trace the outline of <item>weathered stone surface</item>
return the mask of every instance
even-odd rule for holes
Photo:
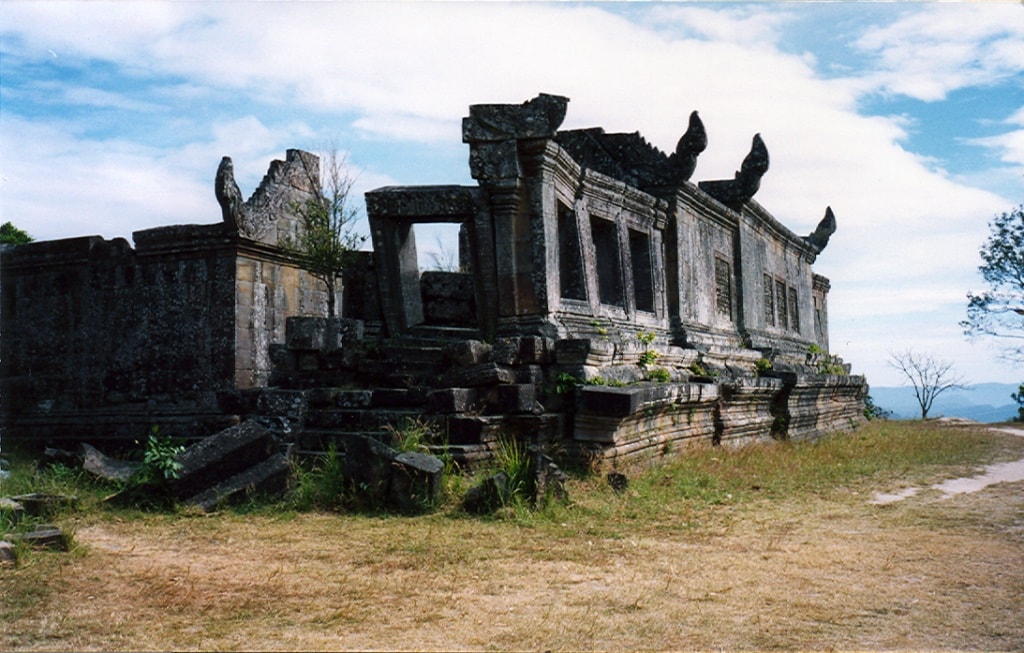
[[[316,197],[316,187],[320,178],[319,157],[300,150],[291,149],[286,152],[286,161],[273,160],[260,185],[248,200],[243,201],[241,193],[234,179],[231,157],[223,157],[215,177],[215,195],[222,209],[222,217],[225,225],[242,236],[274,244],[278,243],[281,237],[294,231],[293,223],[298,219],[294,214],[294,207]]]
[[[430,412],[446,414],[452,414],[472,412],[477,408],[478,394],[476,388],[446,388],[429,392],[427,396],[427,408]]]
[[[532,384],[520,384],[503,385],[498,387],[498,398],[499,410],[504,413],[516,414],[527,413],[538,413],[543,411],[537,400],[536,386]]]
[[[744,444],[749,442],[771,440],[776,418],[772,411],[777,397],[782,392],[783,384],[778,378],[739,378],[725,382],[720,385],[721,402],[718,407],[719,430],[716,436],[716,442],[722,444]]]
[[[424,271],[420,278],[424,319],[427,324],[451,326],[473,326],[477,322],[475,295],[472,275],[465,273],[437,271]]]
[[[45,548],[66,551],[70,548],[70,537],[66,534],[59,527],[48,524],[40,524],[34,530],[24,533],[15,533],[7,536],[15,542],[23,542],[30,546],[38,548]]]
[[[484,363],[477,365],[456,369],[447,375],[445,381],[447,385],[470,387],[489,385],[515,383],[515,374],[511,369],[492,363]]]
[[[80,446],[82,457],[82,466],[84,470],[106,480],[126,482],[131,476],[139,464],[129,461],[118,460],[107,456],[94,447],[83,442]]]
[[[51,517],[61,510],[74,509],[78,504],[78,497],[47,493],[30,493],[10,497],[10,499],[21,506],[27,516],[46,518]]]
[[[512,139],[535,138],[548,138],[554,136],[565,116],[569,98],[548,94],[542,94],[520,105],[498,104],[471,105],[470,116],[463,120],[463,142],[507,141]]]
[[[288,317],[286,324],[286,345],[290,350],[313,351],[333,351],[341,348],[347,343],[353,343],[363,339],[365,327],[361,320],[307,316]]]
[[[417,452],[403,452],[394,457],[388,495],[391,505],[404,512],[416,512],[436,506],[440,500],[443,483],[444,462],[433,456]]]
[[[453,364],[460,366],[470,366],[486,362],[492,350],[492,345],[478,340],[460,340],[449,345],[449,351]]]
[[[546,503],[555,502],[566,503],[569,498],[565,485],[568,479],[567,475],[563,472],[551,457],[541,451],[534,451],[532,460],[534,481],[534,505],[542,505]]]
[[[387,500],[393,462],[398,454],[394,449],[374,439],[360,435],[351,435],[344,440],[345,452],[345,476],[359,497],[372,505],[384,505]]]
[[[205,512],[209,512],[221,506],[240,503],[252,496],[276,497],[283,493],[286,489],[292,466],[285,455],[278,453],[238,474],[225,479],[197,494],[184,500],[184,504],[194,506]]]
[[[481,481],[478,485],[470,488],[466,493],[463,500],[463,509],[467,512],[475,514],[485,514],[494,511],[503,506],[509,497],[509,477],[503,472],[499,472]]]
[[[557,341],[555,345],[555,355],[557,363],[563,365],[573,365],[602,366],[611,364],[614,359],[615,349],[614,344],[597,340],[585,339],[566,339]]]
[[[736,172],[733,180],[708,181],[700,182],[699,187],[719,201],[732,208],[737,209],[753,197],[759,188],[761,178],[769,168],[769,158],[767,149],[759,134],[753,137],[750,153],[743,160],[740,170]]]
[[[260,415],[275,418],[268,423],[273,426],[273,430],[287,434],[302,429],[308,410],[305,391],[297,390],[265,389],[259,395],[257,402],[257,410]]]
[[[274,452],[275,440],[272,433],[253,420],[249,420],[204,439],[186,449],[178,458],[181,466],[179,477],[170,483],[171,492],[178,498],[183,499],[194,496],[207,489],[266,460]]]
[[[0,566],[16,565],[17,561],[17,550],[12,542],[4,541],[0,541]]]

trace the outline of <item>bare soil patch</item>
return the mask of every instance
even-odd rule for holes
[[[1022,650],[1024,644],[1024,485],[1018,481],[948,498],[930,489],[891,505],[873,505],[870,490],[887,491],[892,487],[847,488],[718,506],[695,516],[695,523],[659,524],[635,530],[616,529],[565,513],[565,521],[483,520],[442,514],[413,518],[379,518],[326,514],[109,517],[89,514],[78,523],[74,535],[81,549],[54,562],[48,589],[22,607],[16,619],[3,623],[0,648],[7,650],[634,650],[725,649]],[[1,592],[19,591],[20,570],[0,572]],[[627,507],[637,496],[611,498]]]

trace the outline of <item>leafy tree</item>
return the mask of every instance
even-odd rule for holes
[[[990,235],[979,251],[984,264],[978,268],[990,289],[980,294],[968,293],[967,320],[960,323],[969,337],[988,336],[999,338],[1004,344],[1002,357],[1012,362],[1024,362],[1024,204],[997,217],[990,223]]]
[[[1018,404],[1018,415],[1011,420],[1015,422],[1024,422],[1024,383],[1020,384],[1017,392],[1011,394],[1011,398]]]
[[[900,352],[890,353],[889,364],[903,374],[912,385],[921,411],[921,419],[926,420],[936,398],[942,393],[951,389],[965,388],[963,376],[956,372],[952,363],[937,359],[926,353],[920,353],[908,349]]]
[[[343,270],[351,264],[355,253],[367,237],[354,232],[354,224],[359,210],[350,204],[350,193],[355,180],[351,175],[346,157],[339,155],[336,148],[332,148],[321,157],[321,173],[319,177],[312,176],[310,180],[316,194],[293,208],[299,219],[299,227],[296,236],[285,238],[281,243],[285,250],[298,258],[305,270],[325,284],[327,291],[329,317],[336,317],[336,293],[338,280]]]
[[[18,245],[32,242],[33,238],[26,232],[16,227],[12,222],[8,221],[0,226],[0,243],[5,244]]]

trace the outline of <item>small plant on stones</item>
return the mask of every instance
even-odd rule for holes
[[[637,333],[637,339],[644,348],[644,350],[640,355],[637,364],[641,369],[646,370],[657,362],[659,356],[658,352],[650,349],[650,345],[655,341],[656,333],[642,331]]]
[[[159,426],[153,426],[150,430],[141,462],[126,483],[125,487],[120,494],[123,500],[142,508],[166,509],[172,506],[174,502],[169,487],[169,483],[179,477],[182,467],[179,457],[186,447],[177,440],[160,434]]]

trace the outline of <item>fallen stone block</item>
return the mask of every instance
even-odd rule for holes
[[[467,512],[475,514],[484,514],[493,512],[503,506],[509,498],[510,491],[509,486],[509,477],[503,472],[498,472],[468,490],[463,500],[463,509]]]
[[[392,462],[392,470],[388,494],[390,505],[404,512],[418,512],[436,506],[440,500],[443,481],[444,462],[434,456],[417,452],[404,452],[398,454]]]
[[[13,543],[6,541],[0,541],[0,565],[15,565],[17,562],[17,551]]]
[[[237,504],[254,495],[270,497],[278,496],[286,490],[291,471],[291,467],[287,457],[278,453],[245,471],[229,478],[186,500],[182,503],[197,507],[204,512],[209,512],[220,506]]]
[[[64,551],[68,550],[70,546],[70,538],[59,528],[53,525],[45,524],[40,524],[35,530],[25,533],[16,533],[9,536],[15,543],[22,542],[30,546],[37,548],[46,548]]]
[[[78,497],[43,493],[31,493],[10,497],[10,499],[21,505],[26,515],[44,518],[50,517],[60,510],[78,507]]]
[[[194,496],[207,489],[266,460],[274,452],[275,440],[271,432],[254,421],[248,420],[204,439],[185,450],[178,458],[182,466],[178,478],[170,482],[170,490],[175,497],[182,499]]]
[[[541,505],[551,502],[567,503],[569,498],[565,485],[568,479],[567,475],[562,471],[550,456],[540,452],[535,452],[533,461],[534,479],[534,505]]]
[[[360,435],[354,435],[345,439],[345,458],[344,475],[351,485],[359,500],[368,502],[372,506],[384,505],[387,499],[387,494],[391,476],[392,463],[398,454],[395,450],[379,441],[369,437]]]
[[[120,460],[109,457],[87,443],[81,443],[80,448],[82,459],[82,466],[84,470],[106,480],[121,482],[126,482],[132,475],[138,466],[138,463]]]

